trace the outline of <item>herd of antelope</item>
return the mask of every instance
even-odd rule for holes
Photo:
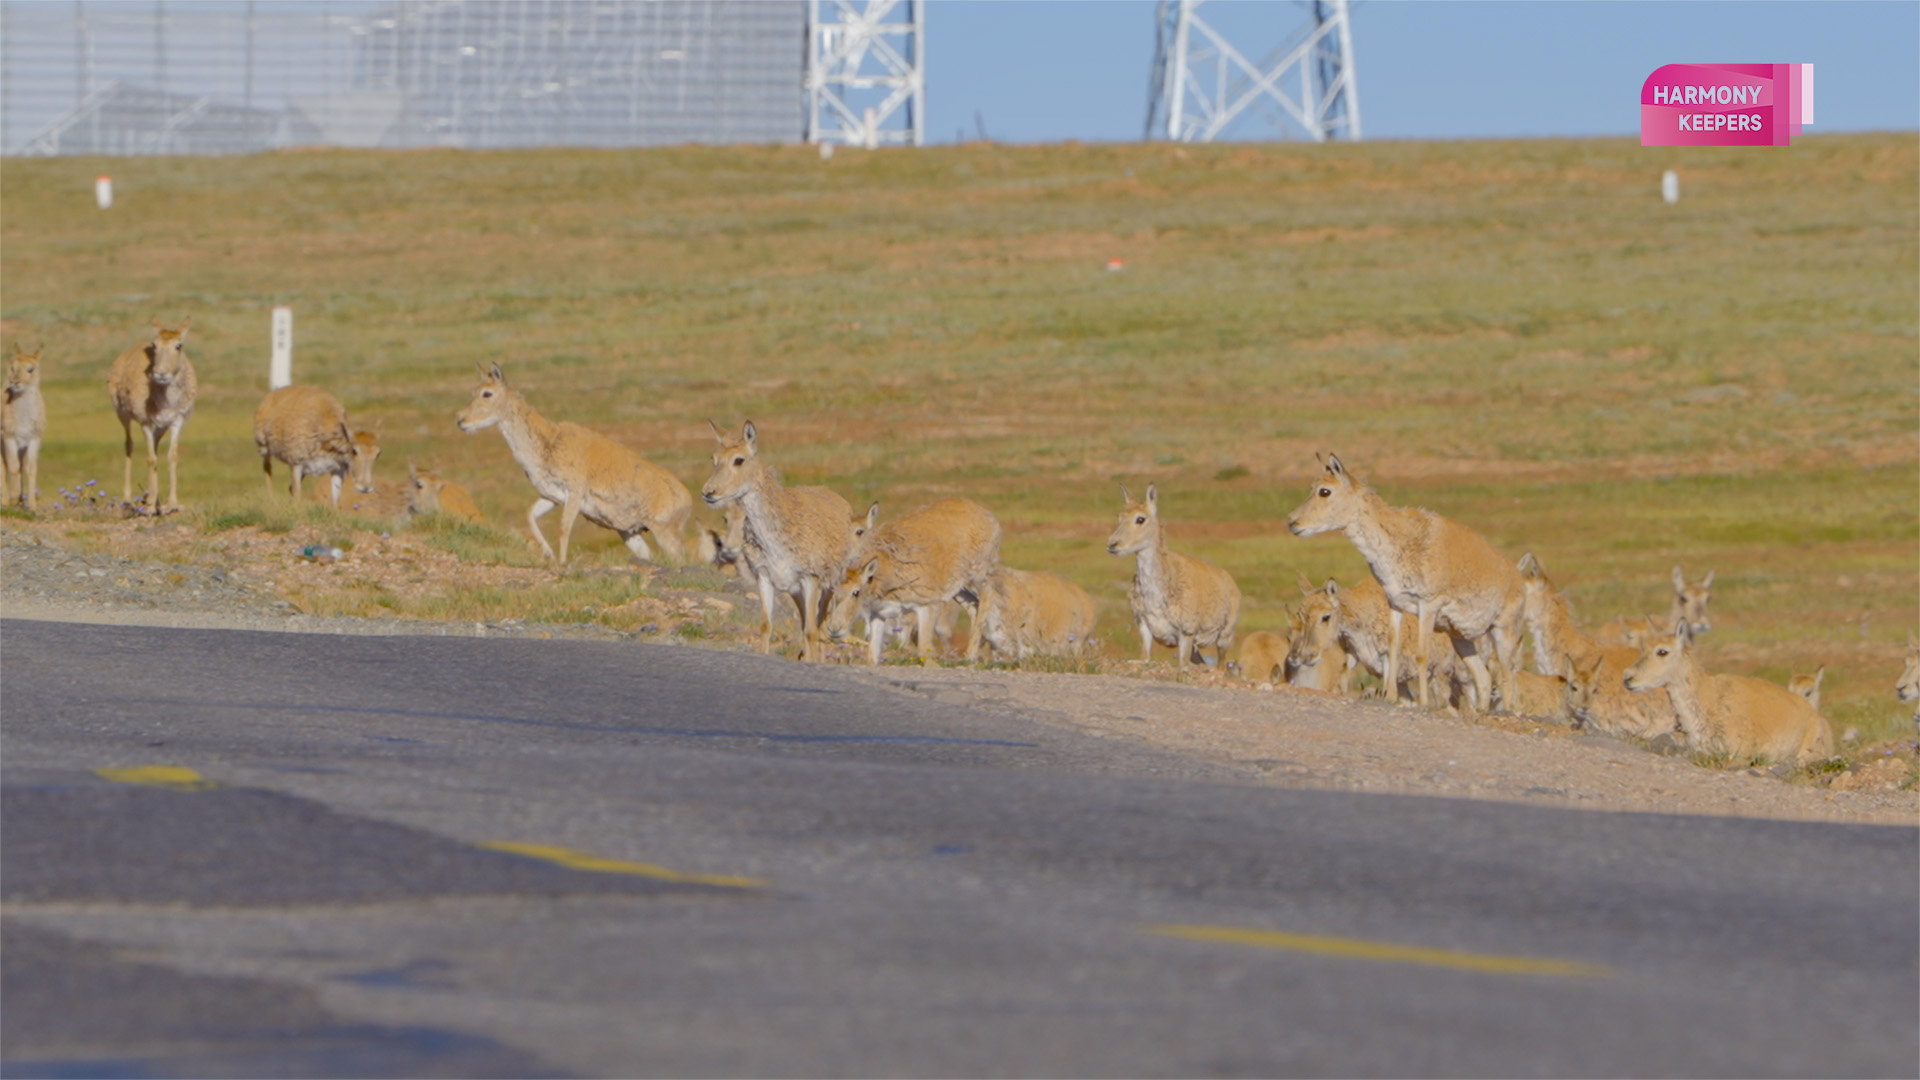
[[[1303,600],[1289,615],[1287,635],[1257,631],[1240,644],[1236,667],[1244,680],[1346,694],[1358,668],[1372,673],[1392,699],[1554,718],[1597,731],[1647,739],[1669,736],[1708,753],[1806,763],[1833,754],[1834,731],[1818,707],[1824,668],[1785,687],[1747,676],[1706,673],[1697,657],[1714,575],[1690,584],[1676,566],[1668,617],[1608,623],[1589,636],[1576,627],[1568,601],[1532,554],[1512,562],[1476,531],[1428,510],[1392,506],[1328,454],[1321,477],[1286,523],[1297,537],[1342,532],[1366,561],[1373,576],[1350,586],[1301,580]],[[724,530],[699,529],[699,557],[733,569],[759,593],[762,653],[772,653],[778,595],[791,598],[798,616],[803,660],[826,660],[828,641],[847,642],[862,621],[868,662],[880,663],[890,634],[912,638],[923,661],[951,631],[957,607],[971,612],[966,658],[977,662],[984,646],[1006,660],[1082,653],[1090,644],[1096,608],[1085,590],[1057,575],[1001,565],[1001,525],[983,505],[965,498],[945,498],[881,523],[878,503],[856,516],[847,500],[825,487],[786,487],[762,455],[758,429],[747,420],[737,434],[708,422],[717,444],[701,498],[724,514]],[[532,537],[546,557],[563,565],[579,517],[618,533],[634,557],[651,561],[650,535],[671,562],[684,562],[693,495],[677,477],[616,441],[575,423],[549,421],[531,406],[494,364],[456,420],[467,434],[497,427],[538,496],[526,515]],[[1242,597],[1230,572],[1169,547],[1156,484],[1136,499],[1127,491],[1106,551],[1135,561],[1127,599],[1146,663],[1156,642],[1174,648],[1176,663],[1200,662],[1209,647],[1217,670],[1229,671]],[[190,323],[169,329],[156,320],[150,342],[121,354],[110,369],[109,393],[125,435],[124,501],[159,512],[179,508],[178,461],[182,429],[192,413],[199,384],[185,348]],[[290,493],[299,498],[303,477],[327,477],[336,507],[345,478],[371,493],[378,434],[353,428],[336,398],[316,387],[296,385],[269,392],[255,413],[254,439],[271,490],[274,459],[290,467]],[[48,420],[38,384],[41,349],[28,353],[16,343],[0,412],[8,500],[35,510],[38,457]],[[409,463],[408,511],[481,518],[464,487]],[[1909,657],[1895,690],[1920,721],[1920,641],[1909,635]],[[146,498],[133,503],[134,423],[143,431],[147,454]],[[158,441],[168,439],[169,499],[158,505]],[[539,521],[557,507],[561,512],[556,553]],[[1533,671],[1520,654],[1527,637],[1533,644]]]

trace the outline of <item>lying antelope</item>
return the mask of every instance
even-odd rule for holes
[[[351,475],[355,489],[366,495],[374,492],[373,470],[380,451],[377,435],[370,431],[355,431],[349,426],[345,410],[334,396],[314,386],[294,385],[271,391],[262,401],[255,413],[253,437],[261,459],[268,490],[272,491],[272,463],[276,458],[288,464],[291,470],[290,494],[300,499],[302,476],[329,476],[331,504],[337,509],[344,476]]]
[[[1667,690],[1682,730],[1696,750],[1724,753],[1741,760],[1764,756],[1775,761],[1803,764],[1831,756],[1835,739],[1829,722],[1801,696],[1766,680],[1730,674],[1709,674],[1702,669],[1693,653],[1690,623],[1677,619],[1672,632],[1650,641],[1624,675],[1624,685],[1632,691]]]
[[[1570,689],[1568,700],[1577,704],[1568,715],[1578,725],[1609,734],[1651,739],[1675,731],[1679,721],[1671,704],[1656,693],[1627,693],[1621,679],[1640,654],[1635,648],[1600,644],[1576,629],[1569,600],[1555,588],[1539,560],[1530,552],[1516,566],[1523,582],[1526,622],[1534,640],[1536,664],[1540,674],[1568,679],[1580,692]]]
[[[1241,678],[1257,684],[1278,684],[1289,681],[1289,667],[1291,642],[1289,638],[1269,631],[1255,631],[1245,636],[1239,643],[1237,666]],[[1297,618],[1296,614],[1290,618],[1290,627]]]
[[[45,345],[28,354],[16,341],[9,365],[4,395],[0,402],[0,449],[4,449],[4,485],[0,487],[0,495],[8,506],[18,501],[30,511],[37,511],[37,471],[41,444],[46,429],[47,415],[40,387],[40,365]]]
[[[856,614],[865,617],[868,627],[868,655],[870,663],[878,664],[891,621],[911,613],[915,618],[919,654],[924,662],[933,656],[934,620],[941,606],[954,599],[970,602],[974,610],[966,658],[977,661],[983,628],[982,600],[999,566],[1000,524],[986,508],[969,499],[943,499],[916,509],[865,533],[836,589],[824,629],[836,642],[847,637]],[[868,522],[877,522],[877,504],[869,511]]]
[[[457,415],[458,427],[469,434],[497,426],[539,497],[528,511],[528,526],[545,556],[564,566],[571,532],[579,516],[618,533],[633,555],[646,561],[653,558],[644,534],[652,534],[672,562],[684,561],[682,533],[691,511],[691,495],[679,478],[614,440],[573,422],[552,423],[536,411],[509,385],[497,362],[487,371],[468,406]],[[557,506],[562,508],[557,559],[539,524],[539,519]]]
[[[1430,668],[1433,630],[1441,628],[1473,646],[1461,652],[1472,675],[1479,703],[1490,709],[1497,679],[1514,665],[1519,645],[1524,603],[1522,587],[1514,566],[1477,532],[1425,509],[1394,507],[1344,469],[1336,455],[1329,454],[1321,480],[1288,519],[1289,530],[1301,537],[1342,530],[1366,560],[1394,609],[1415,616],[1414,643],[1419,671]],[[1388,686],[1396,684],[1401,629],[1397,619],[1392,625],[1384,679]],[[1427,680],[1421,679],[1418,700],[1423,707],[1430,701]]]
[[[157,317],[151,321],[155,333],[146,345],[123,352],[114,362],[109,379],[109,394],[125,436],[125,467],[123,475],[123,502],[133,504],[131,485],[133,450],[132,426],[137,423],[143,431],[147,452],[147,493],[155,512],[178,508],[177,465],[182,431],[193,410],[197,396],[197,376],[184,348],[191,321],[185,320],[178,330],[163,328]],[[164,506],[158,504],[158,439],[168,436],[169,496]]]
[[[798,605],[804,641],[801,658],[815,662],[825,659],[819,629],[823,604],[842,577],[849,557],[851,508],[842,497],[823,487],[783,488],[773,470],[758,456],[756,425],[747,420],[739,437],[732,437],[708,421],[719,446],[712,456],[713,470],[702,491],[704,502],[714,507],[739,506],[741,513],[740,549],[758,585],[763,616],[761,651],[770,654],[775,593],[786,594]]]
[[[1158,510],[1156,485],[1149,484],[1143,501],[1135,502],[1122,486],[1125,505],[1106,547],[1111,555],[1136,555],[1136,570],[1128,597],[1141,640],[1143,662],[1150,661],[1154,641],[1176,647],[1177,663],[1202,662],[1197,648],[1212,646],[1219,671],[1225,670],[1227,652],[1233,643],[1242,594],[1229,573],[1203,559],[1169,550]]]
[[[978,600],[982,639],[998,654],[1019,663],[1032,656],[1076,656],[1086,651],[1095,622],[1094,602],[1084,589],[1057,574],[1001,567],[991,576]]]
[[[1819,710],[1822,685],[1827,666],[1821,665],[1813,675],[1793,675],[1786,684],[1789,690],[1806,699],[1815,710]]]
[[[1513,714],[1556,720],[1569,719],[1572,715],[1568,703],[1568,680],[1562,677],[1539,674],[1516,666],[1512,671],[1512,692],[1505,705]]]
[[[1330,579],[1325,587],[1313,588],[1302,579],[1302,585],[1306,592],[1301,606],[1290,618],[1290,636],[1285,657],[1285,682],[1295,687],[1333,691],[1345,696],[1349,691],[1354,670],[1358,662],[1341,639],[1342,623],[1340,618],[1337,584]]]
[[[409,482],[407,490],[407,513],[416,516],[432,513],[442,513],[463,521],[478,523],[484,522],[484,517],[465,487],[457,482],[443,477],[436,471],[419,468],[409,460]]]
[[[1602,643],[1623,643],[1639,648],[1652,637],[1662,633],[1680,618],[1687,621],[1693,636],[1698,637],[1712,628],[1707,613],[1715,572],[1710,570],[1698,584],[1688,584],[1679,565],[1672,569],[1671,579],[1673,590],[1668,617],[1663,622],[1647,617],[1644,627],[1639,620],[1617,619],[1602,625],[1593,638]]]

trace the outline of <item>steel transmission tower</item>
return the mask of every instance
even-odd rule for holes
[[[1199,14],[1205,0],[1158,0],[1156,42],[1145,137],[1190,142],[1210,142],[1250,108],[1275,106],[1316,141],[1325,142],[1339,135],[1358,141],[1361,134],[1348,0],[1310,0],[1311,22],[1257,65]]]
[[[840,143],[870,147],[924,144],[924,0],[807,0],[806,140],[813,143]]]

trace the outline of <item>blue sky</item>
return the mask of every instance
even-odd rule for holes
[[[1920,129],[1920,3],[1409,2],[1405,0],[1363,0],[1353,8],[1354,41],[1364,133],[1369,140],[1638,134],[1638,91],[1646,75],[1667,62],[1812,63],[1816,65],[1816,122],[1811,132]],[[927,10],[927,135],[931,142],[952,142],[960,131],[973,138],[977,114],[991,138],[1009,142],[1137,140],[1143,134],[1155,7],[1149,0],[931,0]],[[1256,60],[1310,16],[1302,3],[1213,0],[1199,11]],[[1274,126],[1254,119],[1229,131],[1234,138],[1279,138]]]

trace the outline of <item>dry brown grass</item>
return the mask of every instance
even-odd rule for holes
[[[1125,566],[1099,550],[1120,481],[1163,483],[1177,543],[1232,569],[1246,593],[1243,629],[1283,626],[1295,570],[1352,581],[1365,571],[1344,541],[1281,535],[1321,450],[1333,449],[1397,503],[1424,504],[1477,526],[1512,556],[1536,550],[1570,589],[1585,622],[1659,609],[1670,565],[1719,569],[1709,666],[1776,677],[1828,663],[1827,711],[1877,738],[1905,729],[1890,692],[1906,630],[1920,624],[1920,348],[1919,149],[1911,135],[1811,137],[1779,151],[1701,150],[1661,157],[1624,140],[1372,145],[961,147],[819,158],[803,148],[380,154],[331,151],[219,160],[129,159],[113,163],[121,201],[102,215],[84,197],[98,162],[0,161],[4,336],[46,341],[46,391],[59,439],[47,446],[43,485],[50,490],[107,474],[119,444],[99,379],[152,315],[193,316],[203,390],[187,446],[187,491],[207,500],[259,485],[247,422],[263,389],[269,307],[296,307],[298,371],[383,428],[389,465],[413,456],[465,482],[496,526],[516,532],[533,494],[497,439],[461,437],[451,423],[482,362],[504,361],[538,408],[618,437],[695,485],[705,478],[706,418],[758,421],[791,483],[829,483],[857,505],[879,498],[889,514],[947,494],[979,498],[1004,521],[1009,564],[1064,573],[1096,595],[1108,640],[1123,640]],[[589,568],[624,564],[612,534],[584,527],[577,537]],[[1656,198],[1659,170],[1682,170],[1688,195],[1674,208]],[[473,553],[511,568],[522,555],[498,544]]]

